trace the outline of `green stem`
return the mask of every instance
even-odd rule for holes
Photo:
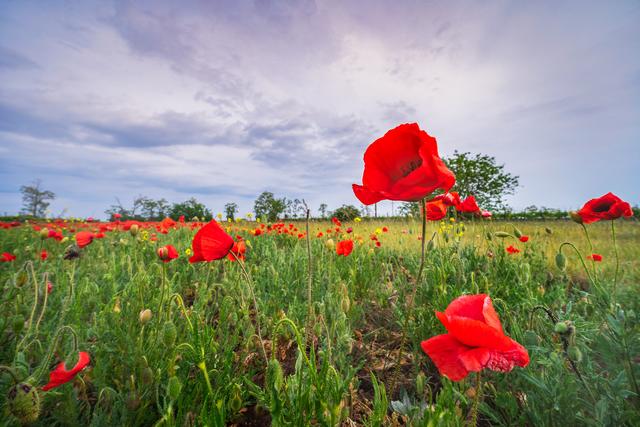
[[[33,376],[35,383],[38,383],[49,365],[54,352],[60,341],[62,335],[66,330],[70,333],[73,339],[73,352],[76,353],[78,349],[78,339],[77,334],[71,326],[65,325],[58,329],[44,359],[41,362],[39,367]]]
[[[594,251],[592,242],[589,235],[588,231],[584,223],[581,224],[581,225],[584,231],[587,240],[589,245],[591,256],[591,260],[594,278],[596,280],[597,280],[597,276],[595,260],[593,258]]]
[[[476,387],[475,394],[471,410],[470,419],[470,427],[476,427],[477,425],[478,415],[478,411],[481,394],[481,389],[482,385],[481,380],[481,373],[480,371],[476,373]]]
[[[619,256],[617,246],[615,228],[615,222],[613,219],[611,222],[611,227],[612,237],[614,248],[616,261],[616,265],[614,278],[613,293],[613,302],[615,306],[616,299],[616,292],[618,279],[619,269]]]
[[[0,365],[0,372],[5,372],[9,374],[12,378],[15,384],[19,382],[19,380],[16,373],[15,372],[11,367],[3,365]]]
[[[575,245],[569,242],[564,242],[560,245],[559,250],[559,252],[561,252],[564,246],[569,246],[574,249],[574,250],[577,254],[586,273],[589,279],[595,287],[596,283],[594,279],[590,273],[588,268],[581,253],[576,247]]]
[[[400,369],[402,350],[406,342],[408,325],[415,305],[415,299],[417,291],[422,275],[424,269],[425,259],[426,235],[427,212],[426,201],[426,197],[421,202],[423,214],[422,215],[421,254],[421,259],[418,272],[412,291],[411,295],[407,303],[405,318],[403,323],[401,339],[396,356],[396,366],[395,364],[389,395],[392,399],[395,389]]]
[[[307,346],[312,345],[313,336],[314,318],[313,299],[312,301],[313,274],[312,257],[310,235],[309,228],[310,210],[307,206],[306,211],[306,241],[308,261],[308,272],[307,295],[308,312],[307,316],[306,335]]]

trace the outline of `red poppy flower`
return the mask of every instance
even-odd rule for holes
[[[318,233],[316,237],[319,238],[323,237],[323,233],[321,231],[319,232]]]
[[[192,242],[193,255],[189,260],[190,263],[218,260],[224,258],[230,251],[234,244],[233,240],[219,225],[214,219],[197,232]]]
[[[370,205],[385,199],[404,201],[417,201],[427,196],[437,189],[449,190],[455,184],[455,176],[446,166],[439,156],[436,139],[430,136],[419,128],[417,123],[401,125],[389,131],[382,137],[372,143],[367,149],[364,155],[365,166],[363,176],[363,185],[353,184],[352,188],[357,198],[365,205]]]
[[[461,200],[459,194],[456,192],[449,192],[444,194],[437,196],[433,199],[434,201],[439,200],[443,202],[445,206],[453,206],[457,207],[461,204]]]
[[[468,213],[480,214],[481,211],[473,195],[470,195],[456,207],[459,212]]]
[[[46,285],[47,287],[47,293],[49,294],[51,293],[53,289],[53,285],[52,283],[48,281]]]
[[[341,227],[342,224],[341,223],[339,219],[335,217],[334,218],[333,216],[332,221],[337,227]]]
[[[0,262],[10,262],[15,260],[16,258],[16,256],[8,252],[4,252],[2,255],[1,259],[0,257]]]
[[[492,213],[488,211],[484,210],[481,211],[481,216],[484,218],[490,218],[492,217]]]
[[[241,240],[242,241],[235,242],[230,252],[227,256],[228,259],[232,261],[236,261],[238,259],[245,261],[246,246],[245,242]]]
[[[617,196],[610,192],[600,197],[589,200],[577,213],[585,224],[596,222],[602,220],[614,220],[621,217],[631,217],[633,214],[630,204],[624,201]]]
[[[336,246],[336,251],[337,255],[348,256],[352,252],[354,245],[353,241],[351,240],[342,240],[344,241],[339,241]]]
[[[114,213],[116,214],[113,214],[113,218],[116,220],[119,220],[122,216],[122,215],[118,213]]]
[[[180,216],[179,217],[179,223],[184,223],[185,221],[185,217],[186,216],[182,215]]]
[[[593,254],[589,255],[588,258],[596,262],[601,262],[603,258],[602,255],[593,253],[595,254]]]
[[[447,207],[443,201],[444,200],[433,200],[435,201],[430,201],[426,203],[427,215],[427,219],[431,221],[437,221],[442,219],[446,216],[447,212]]]
[[[44,261],[48,258],[48,254],[46,250],[43,249],[41,252],[40,257],[42,261]]]
[[[509,254],[515,254],[520,252],[520,250],[516,248],[512,245],[511,245],[507,247],[506,250]]]
[[[83,248],[87,246],[93,241],[94,237],[93,233],[86,231],[80,231],[82,232],[78,232],[75,236],[75,238],[77,245],[81,248]]]
[[[79,356],[78,361],[72,369],[67,370],[64,362],[61,362],[50,374],[48,383],[42,387],[42,391],[47,391],[53,388],[57,387],[70,381],[74,378],[76,374],[85,368],[90,362],[89,354],[85,352],[79,352]]]
[[[494,308],[490,297],[483,294],[461,296],[450,303],[444,313],[436,312],[437,317],[447,330],[447,334],[439,335],[422,342],[421,346],[423,350],[433,361],[441,374],[454,381],[459,381],[465,378],[469,372],[478,372],[485,368],[501,372],[510,372],[514,366],[526,367],[529,362],[529,356],[527,350],[521,345],[504,334],[500,320]]]
[[[522,235],[519,239],[520,241],[524,243],[528,242],[529,238],[528,236],[524,235]]]
[[[158,248],[157,253],[158,257],[164,262],[167,263],[174,259],[178,258],[179,256],[178,252],[174,246],[172,245],[168,245]]]

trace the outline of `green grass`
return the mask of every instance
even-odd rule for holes
[[[531,222],[514,224],[531,239],[527,243],[495,237],[496,230],[513,234],[513,224],[498,222],[465,222],[463,231],[459,222],[429,223],[426,237],[437,236],[426,256],[425,272],[417,288],[416,307],[407,323],[407,344],[401,354],[400,378],[393,396],[389,389],[411,292],[420,261],[419,221],[378,221],[344,224],[342,228],[354,227],[350,235],[316,237],[317,231],[334,227],[329,223],[311,222],[312,318],[308,318],[308,258],[306,240],[286,235],[250,235],[255,223],[233,224],[232,235],[241,234],[249,243],[246,264],[259,306],[257,311],[240,265],[227,260],[191,265],[185,254],[194,232],[187,228],[175,230],[153,242],[116,231],[86,247],[78,260],[62,260],[66,245],[43,239],[28,227],[0,231],[0,250],[15,253],[19,260],[0,264],[3,291],[0,297],[0,365],[12,367],[19,380],[41,387],[48,381],[47,371],[60,359],[74,365],[73,341],[66,333],[54,347],[54,336],[61,325],[70,325],[78,336],[78,350],[91,354],[91,365],[70,383],[40,395],[42,406],[36,425],[292,425],[466,425],[477,389],[474,375],[457,384],[441,377],[419,346],[420,341],[445,332],[433,313],[465,293],[489,293],[508,335],[528,347],[531,365],[505,373],[483,371],[479,407],[479,424],[506,426],[638,425],[640,421],[640,376],[639,285],[640,225],[635,221],[616,221],[620,271],[616,294],[612,293],[615,262],[610,223],[587,225],[595,251],[604,256],[592,283],[574,252],[565,245],[569,266],[564,272],[555,267],[555,255],[563,241],[572,242],[585,256],[591,252],[582,228],[573,222]],[[576,326],[575,345],[583,355],[576,367],[583,381],[571,367],[553,323],[537,306],[545,306],[558,320],[571,320]],[[14,380],[8,375],[0,376],[0,418],[7,426],[20,424],[9,412],[7,397]],[[166,291],[162,299],[163,267],[154,250],[164,244],[174,244],[182,256],[166,265]],[[325,241],[363,237],[349,257],[338,257]],[[33,379],[50,349],[54,354],[38,382]],[[44,306],[44,274],[54,286]],[[139,311],[149,308],[153,319],[142,325]],[[379,231],[380,249],[368,237],[386,225],[388,232]],[[29,331],[36,282],[40,293]],[[510,256],[504,248],[512,244],[522,251]],[[44,263],[37,256],[44,247],[50,255]],[[263,341],[257,340],[258,321]],[[270,360],[263,360],[262,344]],[[304,222],[294,225],[304,231]]]

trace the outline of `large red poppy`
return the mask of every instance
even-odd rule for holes
[[[454,381],[459,381],[465,378],[469,372],[478,372],[485,368],[502,372],[510,372],[514,366],[526,367],[529,362],[529,356],[527,350],[521,345],[504,334],[500,320],[492,304],[490,297],[484,294],[461,296],[450,303],[444,313],[436,312],[438,318],[447,330],[447,334],[439,335],[422,342],[421,346],[424,352],[433,360],[441,374]]]
[[[596,222],[602,220],[614,220],[621,217],[631,217],[633,214],[630,204],[624,201],[617,196],[610,192],[600,197],[589,200],[577,213],[585,224]]]
[[[437,196],[432,200],[435,201],[440,200],[447,206],[453,206],[457,208],[461,203],[461,200],[458,192],[449,192]]]
[[[469,195],[460,203],[456,207],[459,212],[477,214],[481,214],[481,211],[473,195]]]
[[[193,254],[189,260],[190,263],[218,260],[224,258],[230,251],[234,244],[233,240],[220,226],[214,219],[198,231],[194,237],[192,244]]]
[[[336,246],[336,251],[337,255],[347,256],[351,254],[352,251],[354,246],[354,242],[351,240],[342,240],[344,241],[339,241]]]
[[[455,176],[446,166],[439,156],[436,139],[430,136],[419,128],[417,123],[401,125],[389,131],[382,137],[373,142],[367,149],[364,155],[365,166],[363,176],[363,185],[353,184],[352,188],[357,198],[366,206],[382,200],[417,201],[427,196],[437,189],[449,190],[455,184]]]
[[[46,391],[66,383],[73,379],[77,373],[84,369],[90,362],[89,354],[85,352],[79,352],[79,356],[78,361],[72,369],[67,370],[64,362],[61,362],[50,374],[48,383],[42,387],[42,391]]]
[[[447,207],[442,199],[430,201],[426,203],[427,213],[427,219],[431,221],[438,221],[442,219],[446,216],[447,212]]]
[[[77,244],[80,248],[83,248],[87,246],[93,241],[94,237],[95,237],[93,233],[86,231],[80,231],[75,235],[75,239]]]

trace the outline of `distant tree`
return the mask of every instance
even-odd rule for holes
[[[170,209],[169,216],[175,220],[179,219],[180,216],[184,216],[188,221],[196,217],[202,221],[210,221],[212,218],[212,213],[205,205],[199,202],[195,198],[191,198],[181,203],[174,203]]]
[[[506,209],[505,196],[513,194],[519,183],[519,177],[506,172],[503,165],[497,165],[495,157],[479,154],[472,155],[470,152],[460,153],[456,150],[452,156],[444,159],[446,164],[456,177],[456,183],[453,190],[458,191],[463,197],[474,195],[479,206],[483,209],[494,211],[502,211]]]
[[[325,203],[321,203],[318,210],[319,213],[321,218],[325,218],[326,217],[328,205]]]
[[[20,187],[20,192],[22,193],[23,205],[22,213],[34,216],[35,217],[44,217],[47,209],[50,205],[49,201],[55,199],[55,195],[53,192],[41,189],[41,180],[36,180],[32,185]]]
[[[355,206],[351,205],[343,205],[337,209],[333,212],[333,216],[342,221],[350,221],[359,216],[360,212]]]
[[[225,204],[224,208],[226,216],[227,219],[233,221],[235,220],[235,216],[237,213],[239,209],[237,204],[233,202],[231,202]]]
[[[139,216],[146,221],[158,221],[167,217],[170,212],[170,205],[164,198],[156,200],[143,196],[138,196],[134,201],[134,211],[139,210]]]
[[[404,202],[399,206],[398,210],[400,215],[405,217],[412,216],[416,217],[420,216],[420,206],[419,202]]]
[[[360,209],[363,217],[370,217],[371,211],[370,207],[366,205],[361,205],[361,207]]]
[[[287,206],[287,202],[286,198],[280,199],[275,198],[273,193],[265,191],[266,192],[261,193],[254,203],[254,211],[256,218],[263,218],[271,222],[276,221],[280,215],[284,213]]]

